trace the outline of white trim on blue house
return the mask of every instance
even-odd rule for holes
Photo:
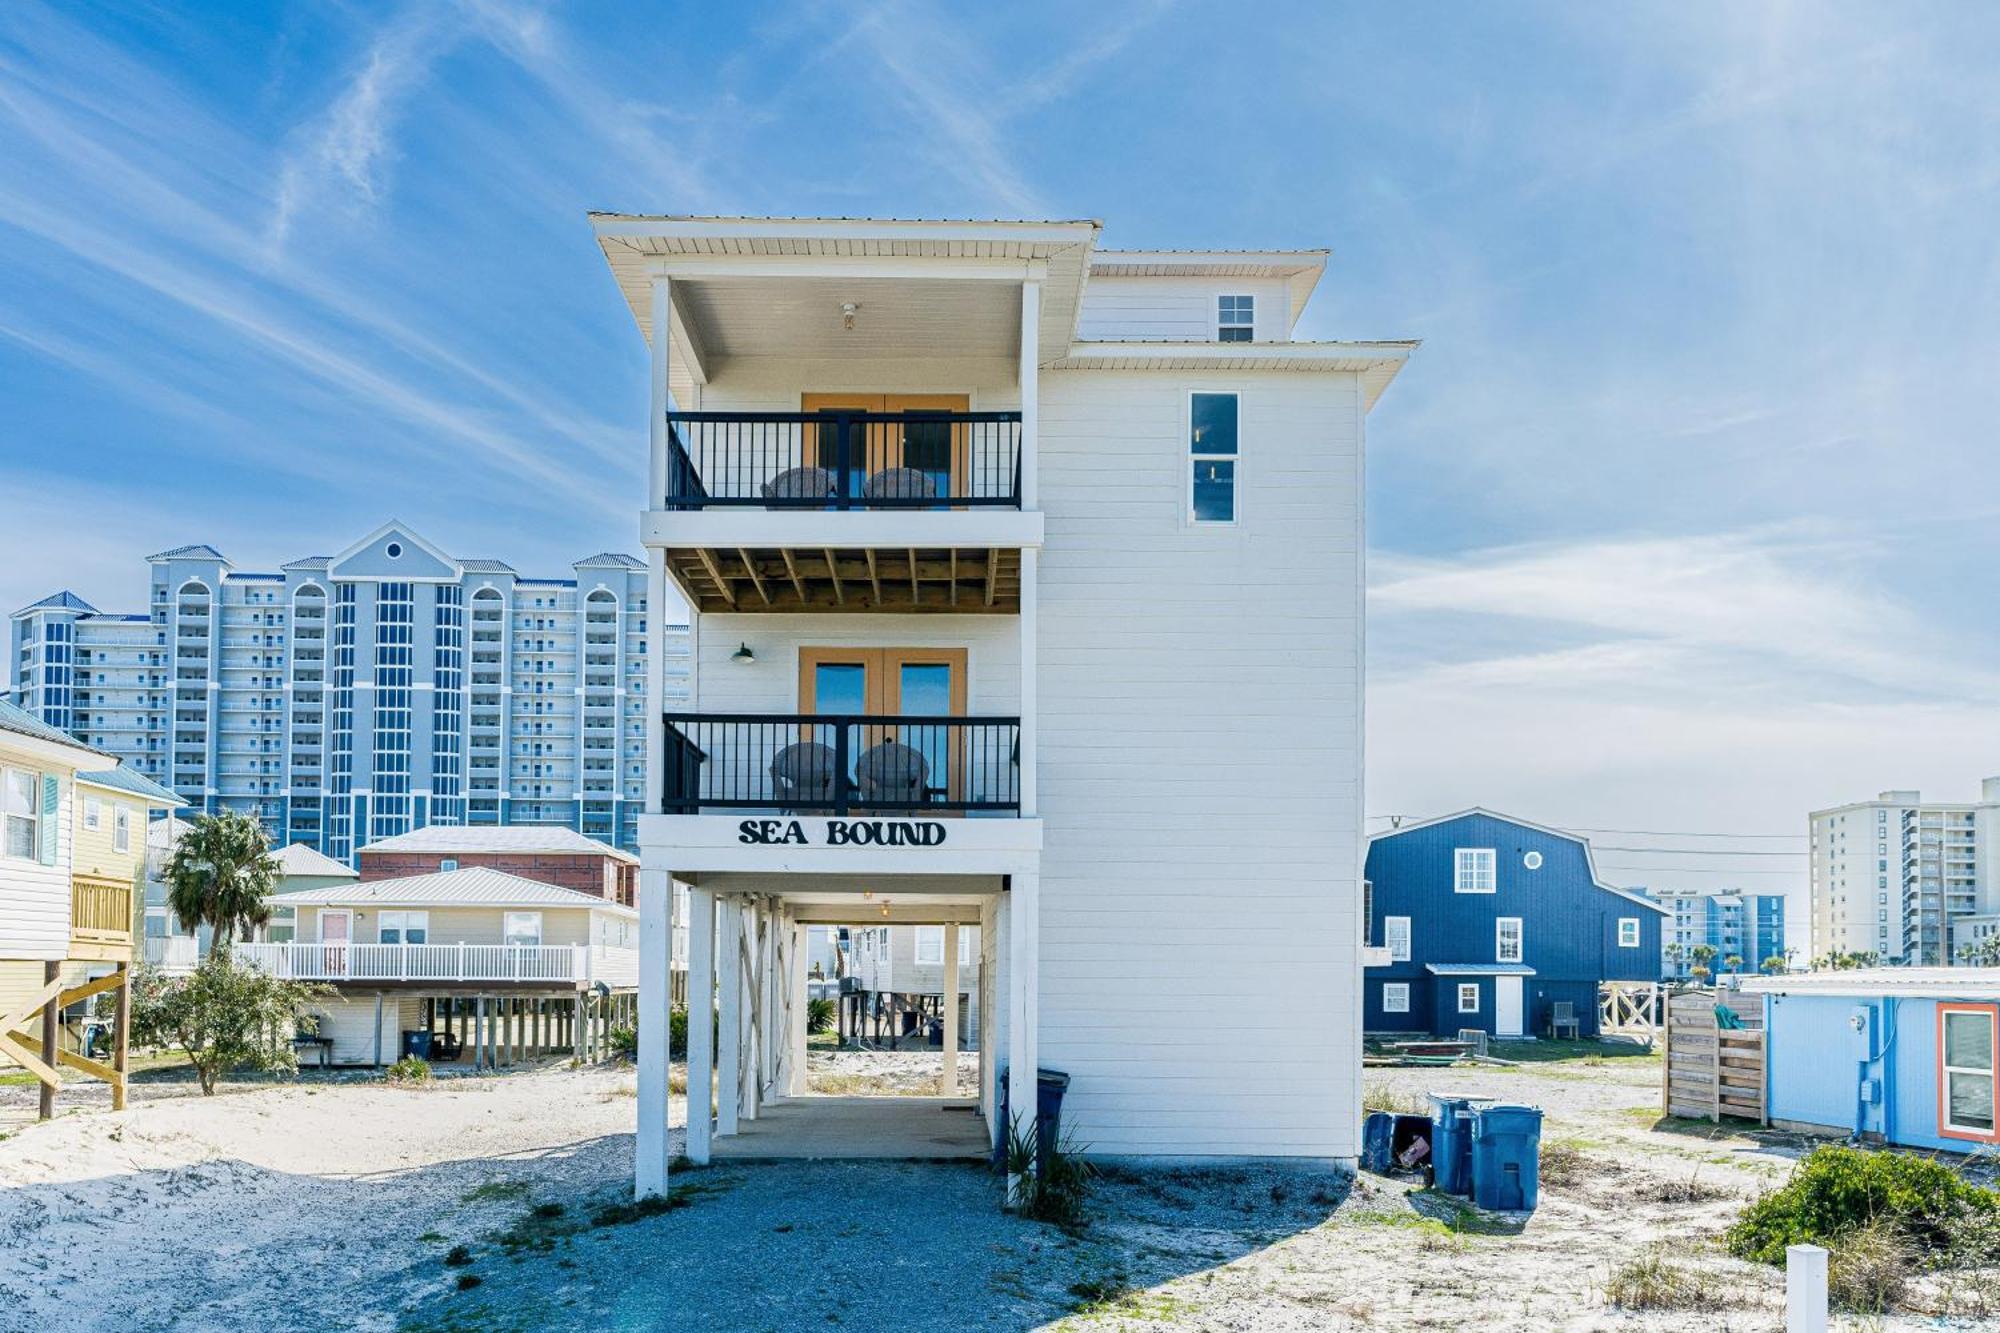
[[[1475,806],[1452,813],[1403,824],[1397,827],[1368,835],[1369,842],[1395,837],[1421,829],[1476,815],[1488,817],[1577,843],[1583,848],[1592,880],[1596,887],[1666,916],[1672,915],[1669,908],[1645,896],[1604,882],[1597,871],[1592,847],[1588,839],[1562,829],[1511,816],[1488,808]]]
[[[1427,971],[1438,976],[1537,976],[1536,968],[1522,964],[1486,963],[1433,963],[1425,965]]]

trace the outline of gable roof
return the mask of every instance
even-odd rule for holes
[[[578,567],[589,566],[615,566],[623,568],[641,570],[645,568],[644,564],[636,558],[624,553],[614,552],[602,552],[575,563]]]
[[[1664,915],[1672,915],[1669,908],[1643,894],[1603,882],[1596,869],[1593,849],[1588,839],[1565,830],[1514,817],[1483,807],[1474,806],[1454,813],[1424,819],[1369,835],[1369,844],[1469,817],[1481,816],[1574,842],[1582,848],[1592,881],[1597,888]]]
[[[272,853],[284,876],[336,876],[349,879],[358,879],[359,872],[346,864],[324,854],[304,843],[294,842]]]
[[[463,568],[458,560],[415,532],[405,523],[393,518],[329,559],[329,567],[346,562],[367,549],[376,542],[393,533],[441,563],[455,570]]]
[[[330,562],[331,557],[322,555],[314,555],[286,562],[280,568],[288,571],[295,570],[324,570]]]
[[[147,832],[147,846],[152,849],[168,850],[174,847],[180,838],[191,826],[190,822],[169,813],[168,817],[150,822]]]
[[[77,773],[76,779],[78,783],[121,792],[143,798],[148,805],[158,805],[170,808],[184,806],[188,803],[177,794],[145,776],[121,764],[113,769]]]
[[[636,918],[638,912],[607,899],[486,867],[467,867],[461,869],[397,878],[357,882],[275,895],[273,901],[287,906],[308,905],[414,907],[443,906],[490,906],[502,908],[586,908]]]
[[[516,572],[512,566],[501,560],[482,558],[460,560],[460,567],[467,573],[510,574]]]
[[[227,563],[227,558],[211,546],[204,544],[196,544],[178,547],[146,557],[150,561],[167,560],[185,558],[211,559]]]
[[[610,844],[598,841],[564,825],[435,825],[371,842],[358,849],[362,855],[375,852],[552,853],[601,855],[635,864],[639,858]]]
[[[11,702],[0,701],[0,729],[41,741],[65,746],[83,754],[116,759],[106,752],[85,744],[69,734],[40,720]]]
[[[14,614],[19,615],[29,611],[44,609],[74,610],[89,613],[96,613],[97,609],[72,592],[65,589],[52,594],[30,604]]]

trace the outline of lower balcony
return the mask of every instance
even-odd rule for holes
[[[113,880],[75,876],[71,889],[71,958],[103,961],[127,961],[131,958],[134,909],[132,884]]]
[[[234,949],[235,960],[282,978],[303,981],[443,984],[470,983],[516,983],[583,987],[601,981],[614,988],[636,986],[638,973],[637,949],[590,945],[398,944],[290,942],[238,944]]]
[[[1020,723],[1018,717],[677,713],[665,714],[667,745],[663,815],[767,811],[788,814],[844,816],[865,813],[918,813],[1018,816],[1020,809]]]

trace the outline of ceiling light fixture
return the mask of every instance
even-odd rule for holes
[[[841,307],[843,326],[844,330],[850,332],[855,329],[856,321],[856,314],[859,308],[859,304],[852,302],[844,302]]]

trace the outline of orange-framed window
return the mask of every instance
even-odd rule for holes
[[[1996,1048],[2000,1048],[2000,1004],[1944,1003],[1938,1006],[1938,1120],[1940,1137],[2000,1143],[2000,1132],[1996,1132]]]

